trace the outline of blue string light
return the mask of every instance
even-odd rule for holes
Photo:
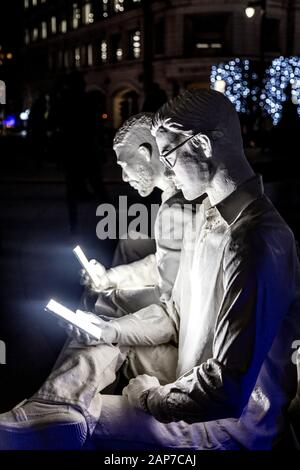
[[[235,106],[237,112],[242,113],[249,113],[249,98],[253,105],[258,102],[259,89],[256,83],[257,79],[257,74],[252,71],[252,68],[249,60],[246,60],[235,58],[227,62],[212,66],[210,79],[211,81],[211,88],[218,89],[218,82],[223,81],[225,82],[225,88],[224,93]],[[250,82],[252,84],[250,90]]]
[[[274,125],[278,124],[281,118],[282,113],[283,103],[287,100],[287,96],[285,92],[287,86],[290,84],[292,88],[292,100],[297,106],[298,113],[300,116],[300,57],[293,56],[291,57],[282,57],[282,56],[273,60],[271,66],[266,71],[264,82],[264,87],[260,96],[260,104],[267,113],[271,115]]]

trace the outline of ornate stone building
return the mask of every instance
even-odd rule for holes
[[[105,115],[112,126],[117,127],[121,119],[120,111],[122,102],[126,102],[128,112],[140,109],[144,99],[145,87],[154,81],[171,97],[183,87],[193,86],[202,87],[208,85],[211,65],[236,56],[259,60],[263,48],[265,61],[281,54],[300,54],[300,0],[267,0],[262,39],[261,8],[257,7],[254,17],[248,19],[244,12],[248,1],[230,0],[67,0],[23,0],[25,9],[24,44],[25,81],[24,100],[29,104],[37,92],[47,92],[59,77],[73,69],[84,71],[88,88],[97,91],[101,100],[105,102]]]

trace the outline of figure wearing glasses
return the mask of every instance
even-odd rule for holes
[[[185,223],[191,223],[197,206],[184,199],[182,192],[177,190],[168,171],[160,160],[155,138],[151,134],[151,127],[154,113],[142,113],[128,119],[118,131],[114,139],[114,149],[118,163],[121,167],[123,180],[136,189],[142,197],[148,196],[156,187],[162,190],[161,198],[162,202],[157,214],[154,230],[155,239],[130,239],[121,240],[112,267],[99,277],[99,287],[96,289],[88,276],[83,275],[86,291],[83,309],[97,314],[102,318],[118,318],[152,305],[169,302],[178,270]],[[128,379],[141,373],[147,373],[156,376],[161,382],[166,383],[174,378],[177,364],[177,348],[173,343],[149,347],[136,348],[132,351],[128,349],[124,366],[122,371]],[[69,334],[87,345],[95,343],[73,326],[68,326]],[[149,318],[149,322],[142,336],[146,336],[151,329],[152,308],[142,311]],[[91,263],[97,268],[97,263],[94,259]],[[131,334],[137,329],[133,324]],[[142,344],[144,339],[139,336]],[[123,343],[127,341],[123,337]]]
[[[152,312],[152,332],[156,342],[178,341],[177,379],[171,383],[162,386],[155,377],[143,375],[131,380],[121,396],[101,395],[97,393],[103,383],[112,377],[111,345],[95,345],[93,360],[95,381],[89,384],[89,393],[81,397],[79,391],[86,388],[84,381],[79,382],[64,363],[31,401],[0,417],[0,441],[19,433],[30,441],[30,432],[43,437],[45,442],[51,429],[56,432],[63,429],[81,443],[90,432],[94,445],[103,449],[242,449],[270,449],[284,436],[287,420],[287,408],[296,391],[296,368],[291,359],[290,345],[299,337],[300,268],[293,235],[263,192],[261,179],[254,175],[244,155],[238,117],[232,104],[221,93],[205,90],[186,91],[160,109],[154,119],[152,131],[155,136],[161,156],[172,169],[177,185],[188,200],[207,195],[197,215],[199,223],[193,233],[186,232],[177,276],[168,308],[157,305]],[[112,341],[120,344],[134,314],[117,320],[121,322],[118,335]],[[59,397],[58,390],[68,375],[69,388]],[[40,407],[39,434],[32,428]],[[82,372],[89,367],[82,359]],[[115,367],[120,359],[116,352]],[[26,432],[26,422],[32,425]]]
[[[123,180],[135,188],[142,197],[148,197],[157,186],[161,191],[161,205],[158,211],[154,228],[155,239],[150,239],[146,237],[134,239],[130,237],[119,242],[113,261],[113,267],[102,274],[102,267],[97,290],[93,285],[89,277],[83,271],[83,283],[87,286],[89,293],[99,295],[94,308],[96,313],[103,314],[103,307],[113,316],[120,316],[125,313],[129,306],[126,301],[126,291],[131,300],[137,299],[137,304],[149,305],[150,297],[157,303],[158,299],[169,300],[178,270],[182,240],[184,229],[183,225],[194,212],[193,205],[185,200],[181,192],[177,190],[168,171],[160,160],[155,138],[151,134],[151,126],[154,113],[142,113],[128,119],[118,131],[114,139],[114,148],[117,158],[117,164],[121,166]],[[155,291],[151,295],[148,286],[156,286]],[[139,291],[136,296],[132,295],[134,290],[144,288],[143,292]],[[92,264],[97,268],[97,263],[93,259]],[[130,307],[132,312],[135,305],[131,303]],[[163,223],[168,223],[168,227],[163,227]]]
[[[179,270],[172,294],[179,333],[178,381],[163,387],[151,383],[152,378],[144,376],[132,380],[124,392],[132,406],[143,408],[171,429],[176,430],[176,421],[191,423],[189,438],[198,448],[233,449],[239,448],[256,449],[271,449],[284,440],[288,428],[287,409],[296,392],[297,370],[291,359],[290,348],[300,332],[299,312],[300,302],[300,268],[293,235],[264,193],[260,177],[254,175],[244,155],[238,118],[230,102],[221,93],[210,91],[189,91],[165,105],[155,116],[152,131],[156,138],[162,162],[174,172],[174,181],[188,200],[205,193],[207,197],[198,215],[203,221],[194,237],[185,236]]]

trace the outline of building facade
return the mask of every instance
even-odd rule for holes
[[[276,56],[300,54],[300,0],[267,0],[264,24],[262,31],[260,6],[256,8],[255,15],[250,19],[244,14],[247,1],[231,0],[31,0],[23,0],[25,12],[24,31],[24,49],[23,53],[25,76],[24,105],[29,106],[37,93],[49,91],[59,77],[75,69],[84,73],[88,89],[97,91],[104,104],[103,115],[111,126],[118,127],[122,120],[122,103],[126,102],[128,115],[141,109],[145,96],[145,88],[155,81],[171,97],[186,87],[208,87],[211,66],[234,57],[241,57],[259,61],[263,50],[266,63]]]

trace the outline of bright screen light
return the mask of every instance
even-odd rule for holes
[[[95,286],[96,287],[100,286],[99,285],[99,278],[86,256],[80,246],[78,244],[73,250],[73,251],[80,263],[87,273]],[[105,270],[104,266],[103,269],[103,275],[105,271]]]
[[[82,314],[78,315],[71,310],[65,307],[56,301],[51,299],[47,305],[45,309],[49,310],[61,318],[75,326],[81,330],[85,332],[90,336],[98,340],[100,339],[101,335],[101,328],[92,323],[88,318],[84,318]]]

